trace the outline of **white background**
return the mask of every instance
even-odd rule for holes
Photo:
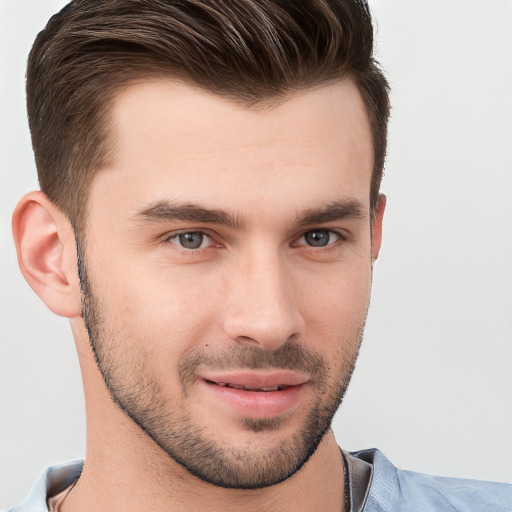
[[[377,24],[378,56],[386,70],[393,89],[389,155],[383,189],[388,196],[383,249],[375,270],[374,289],[365,342],[351,387],[334,426],[340,445],[351,450],[377,446],[399,467],[443,475],[512,481],[512,2],[508,0],[374,0],[370,2]],[[10,233],[10,213],[22,193],[37,187],[24,105],[24,67],[31,43],[50,15],[65,3],[57,0],[0,0],[0,327],[0,508],[19,503],[44,465],[83,456],[85,441],[84,414],[80,375],[68,322],[51,314],[28,287],[18,271]]]

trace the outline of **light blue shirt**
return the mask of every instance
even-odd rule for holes
[[[373,449],[350,453],[343,452],[348,483],[347,490],[351,503],[351,512],[512,512],[512,485],[500,483],[432,476],[398,469],[378,450]],[[25,501],[10,512],[48,512],[47,498],[61,492],[79,478],[83,467],[83,461],[76,461],[50,467],[44,471],[35,483]]]
[[[365,463],[371,467],[371,480],[364,498],[362,508],[357,508],[357,503],[352,502],[352,512],[512,512],[512,485],[501,483],[464,479],[433,476],[396,468],[379,450],[372,449],[346,454],[348,460],[354,459],[355,464]],[[353,471],[348,474],[351,478]]]

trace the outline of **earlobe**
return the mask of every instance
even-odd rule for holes
[[[382,230],[383,218],[386,205],[386,197],[384,194],[380,194],[375,208],[375,212],[372,220],[371,231],[371,239],[372,245],[371,249],[372,257],[372,262],[374,262],[378,257],[380,251],[382,239]]]
[[[19,266],[23,275],[28,283],[50,310],[59,315],[70,318],[80,315],[80,291],[76,266],[76,253],[73,229],[67,217],[41,192],[36,191],[25,195],[19,202],[14,211],[12,221],[13,234],[16,247]]]

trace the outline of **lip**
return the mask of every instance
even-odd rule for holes
[[[279,371],[270,373],[245,372],[201,375],[200,382],[210,395],[237,414],[248,418],[259,419],[271,418],[285,414],[295,407],[302,397],[309,379],[303,375],[287,371]]]

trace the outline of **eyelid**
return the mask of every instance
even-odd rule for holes
[[[208,249],[214,242],[214,238],[211,233],[204,229],[199,228],[197,229],[183,229],[170,232],[164,235],[162,242],[166,244],[170,244],[175,246],[181,250],[189,253],[198,252],[203,249]],[[173,243],[172,240],[186,233],[200,234],[205,238],[209,239],[210,243],[205,247],[200,247],[196,249],[191,249],[184,247],[177,243]]]
[[[203,228],[189,228],[185,229],[181,229],[166,233],[161,239],[163,244],[167,243],[175,246],[181,250],[189,253],[198,252],[203,249],[207,249],[215,243],[216,237],[210,230]],[[337,242],[347,240],[347,234],[342,231],[336,229],[321,227],[317,228],[310,228],[302,232],[292,240],[291,246],[307,247],[313,249],[324,250],[337,244]],[[177,243],[173,243],[172,240],[185,233],[199,233],[211,241],[208,246],[195,249],[189,249],[184,247]],[[329,240],[329,243],[325,246],[311,246],[305,243],[298,243],[307,234],[315,231],[319,232],[322,231],[328,233],[336,238],[334,241]]]
[[[338,230],[330,228],[318,227],[320,228],[314,228],[308,229],[295,238],[296,242],[293,243],[294,246],[307,247],[316,250],[325,250],[333,246],[338,242],[347,240],[347,236],[342,232]],[[304,238],[307,234],[312,232],[326,232],[336,237],[336,240],[332,241],[332,243],[330,239],[328,244],[324,246],[312,246],[305,243],[299,243],[300,240]]]

